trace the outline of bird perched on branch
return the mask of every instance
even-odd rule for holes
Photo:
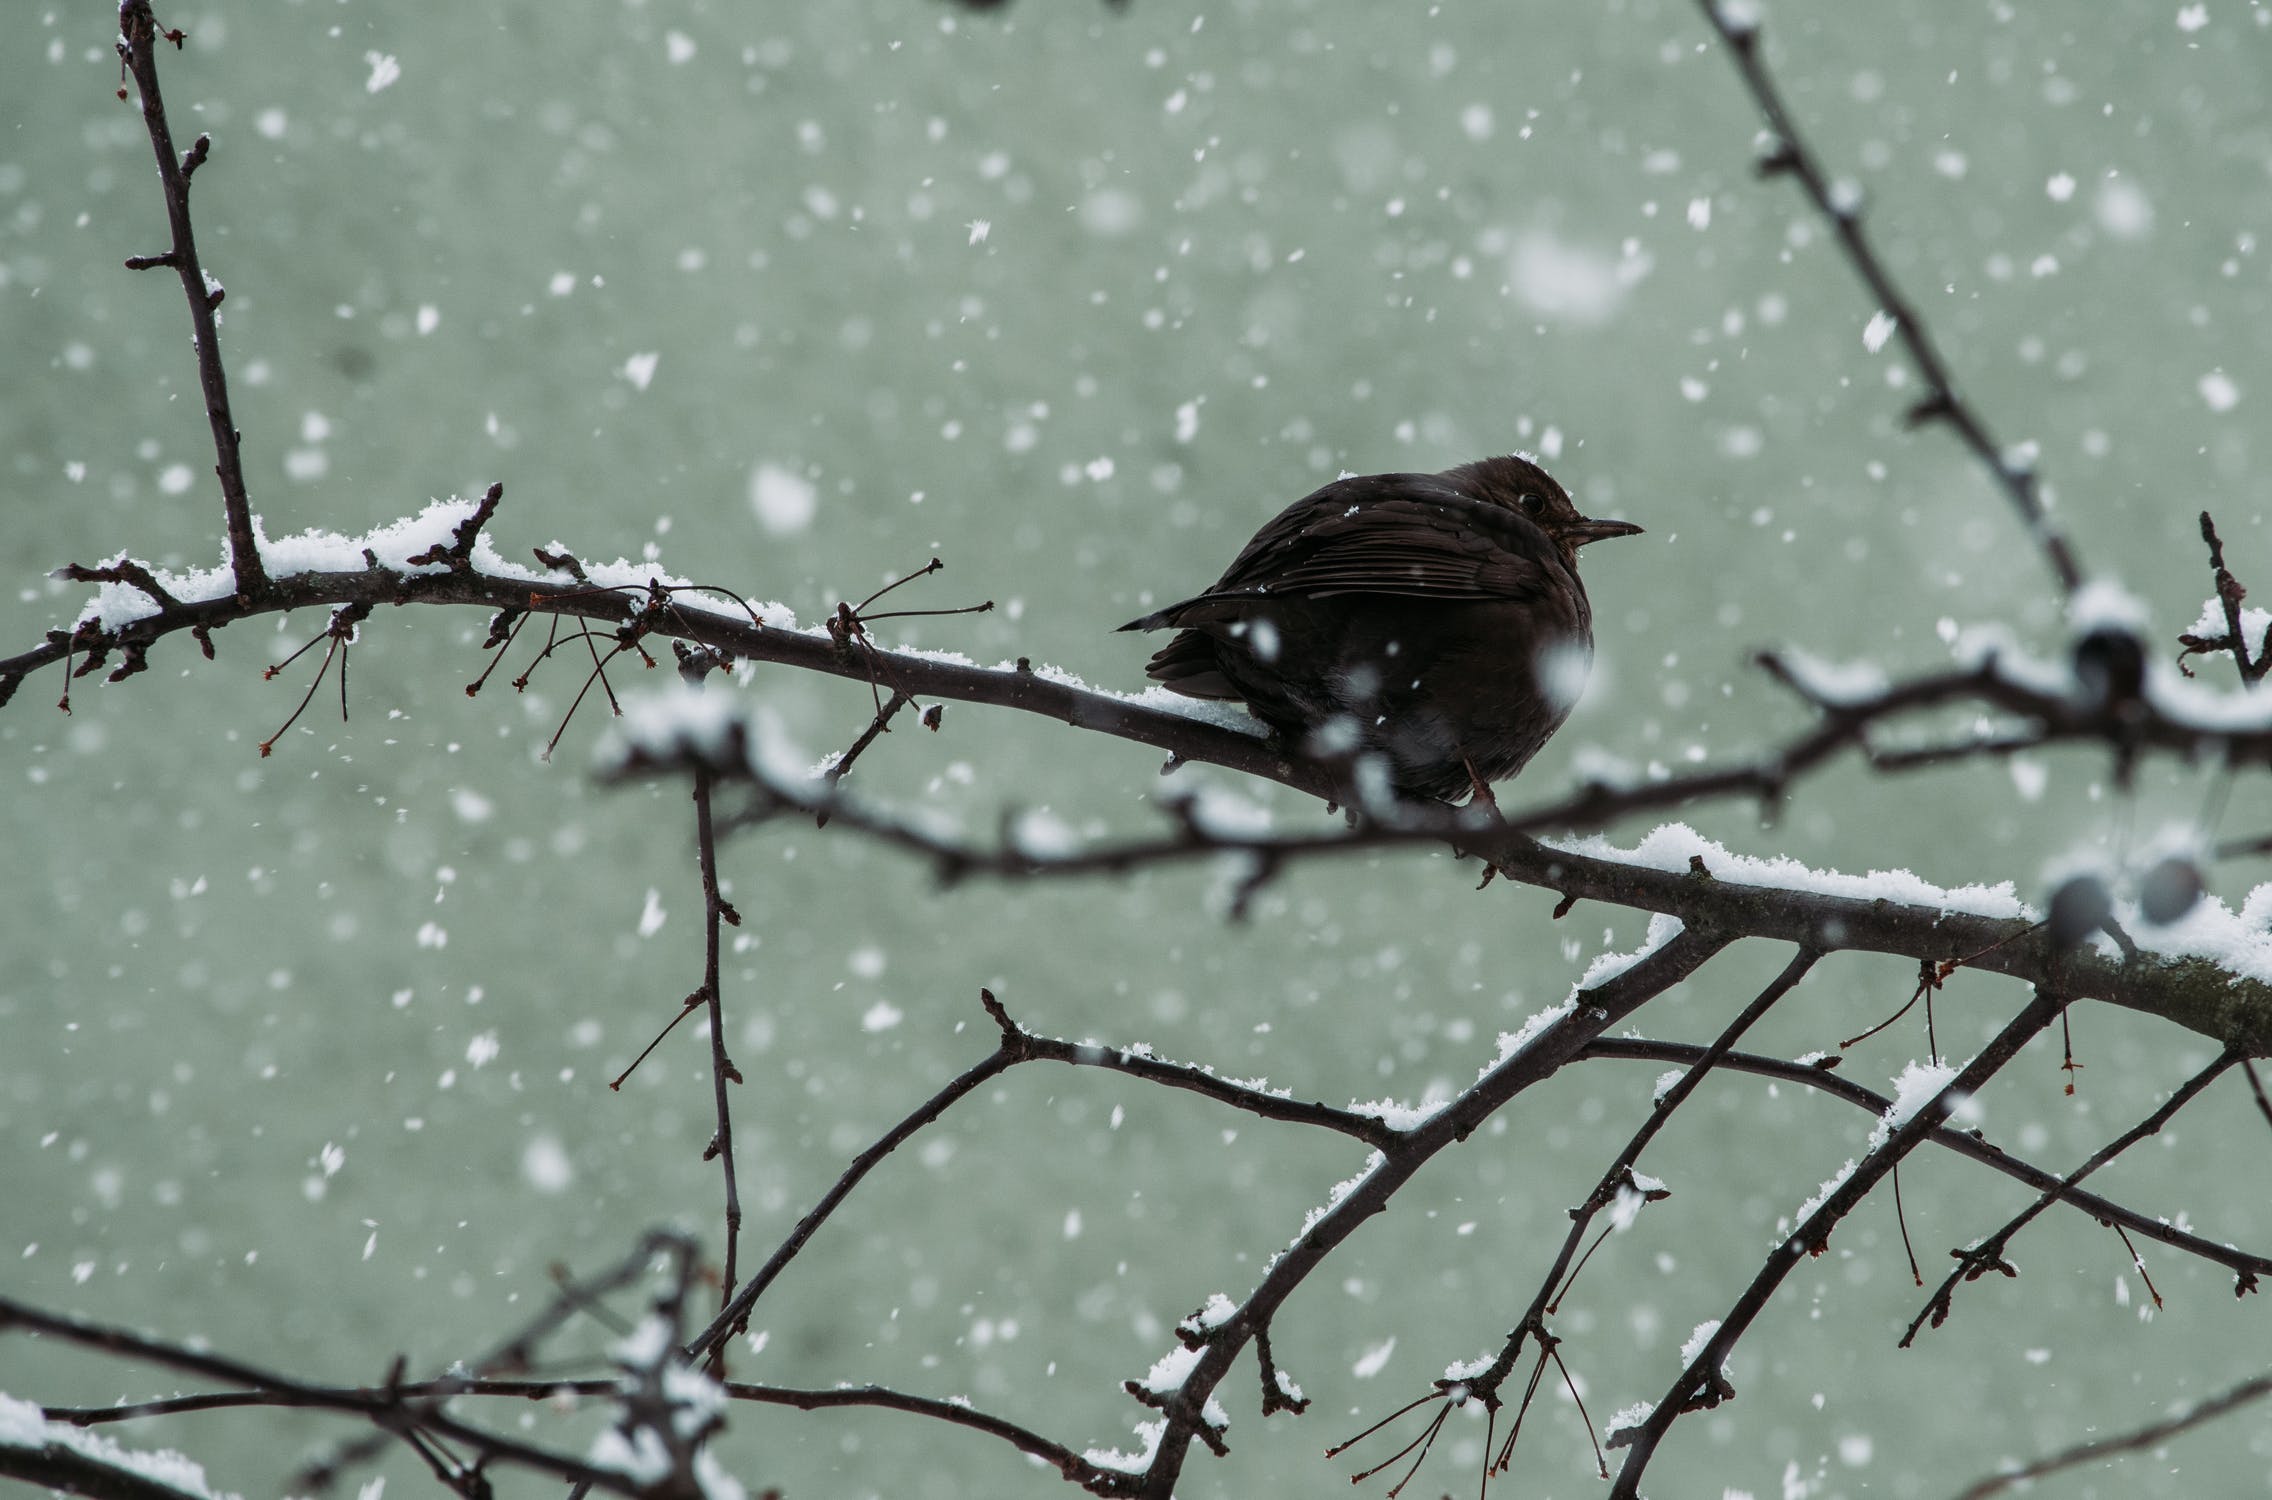
[[[1242,702],[1292,750],[1315,760],[1381,765],[1391,791],[1406,799],[1489,798],[1489,783],[1516,774],[1566,718],[1588,676],[1592,650],[1590,605],[1577,571],[1577,549],[1592,541],[1640,533],[1636,524],[1582,517],[1563,488],[1534,463],[1512,456],[1485,459],[1436,474],[1402,473],[1343,478],[1292,504],[1259,530],[1212,589],[1125,624],[1123,630],[1180,630],[1148,663],[1149,676],[1186,696]]]

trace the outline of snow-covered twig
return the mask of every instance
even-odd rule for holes
[[[1884,1142],[1846,1170],[1798,1216],[1799,1222],[1766,1256],[1759,1271],[1644,1419],[1618,1435],[1633,1451],[1617,1473],[1608,1500],[1637,1500],[1648,1463],[1671,1424],[1686,1412],[1714,1407],[1735,1393],[1723,1370],[1730,1355],[1785,1279],[1807,1256],[1821,1252],[1833,1230],[1911,1150],[1925,1141],[1962,1099],[1973,1096],[2021,1051],[2022,1047],[2057,1018],[2062,1004],[2052,993],[2040,989],[1973,1060],[1921,1107],[1887,1131]]]
[[[2015,1277],[2018,1271],[2003,1256],[2012,1237],[2050,1206],[2070,1196],[2076,1185],[2139,1141],[2159,1132],[2175,1114],[2239,1060],[2231,1051],[2223,1053],[2173,1092],[2170,1098],[2132,1128],[2101,1147],[2072,1172],[2041,1192],[2038,1198],[1993,1233],[1969,1247],[1950,1251],[1956,1264],[1908,1326],[1899,1345],[1908,1348],[1924,1326],[1940,1327],[1949,1315],[1954,1292],[1959,1283],[1977,1279],[1992,1271]],[[2261,1267],[2238,1267],[2239,1293],[2257,1289]]]

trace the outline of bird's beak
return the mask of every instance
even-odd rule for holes
[[[1573,548],[1604,539],[1643,534],[1643,527],[1627,522],[1612,520],[1583,519],[1559,528],[1562,535]]]

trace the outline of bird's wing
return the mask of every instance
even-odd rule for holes
[[[1229,596],[1325,597],[1350,593],[1475,600],[1532,598],[1552,587],[1559,561],[1554,544],[1541,529],[1515,511],[1464,495],[1433,475],[1383,475],[1343,479],[1294,504],[1261,529],[1204,599],[1219,600]]]

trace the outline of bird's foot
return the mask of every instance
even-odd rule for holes
[[[1463,757],[1462,763],[1469,776],[1472,790],[1470,799],[1465,808],[1465,820],[1471,822],[1484,821],[1476,817],[1478,811],[1488,812],[1488,824],[1503,825],[1504,820],[1490,784],[1477,771],[1471,760]],[[1497,862],[1486,860],[1481,880],[1476,888],[1479,891],[1488,887],[1501,872]]]

